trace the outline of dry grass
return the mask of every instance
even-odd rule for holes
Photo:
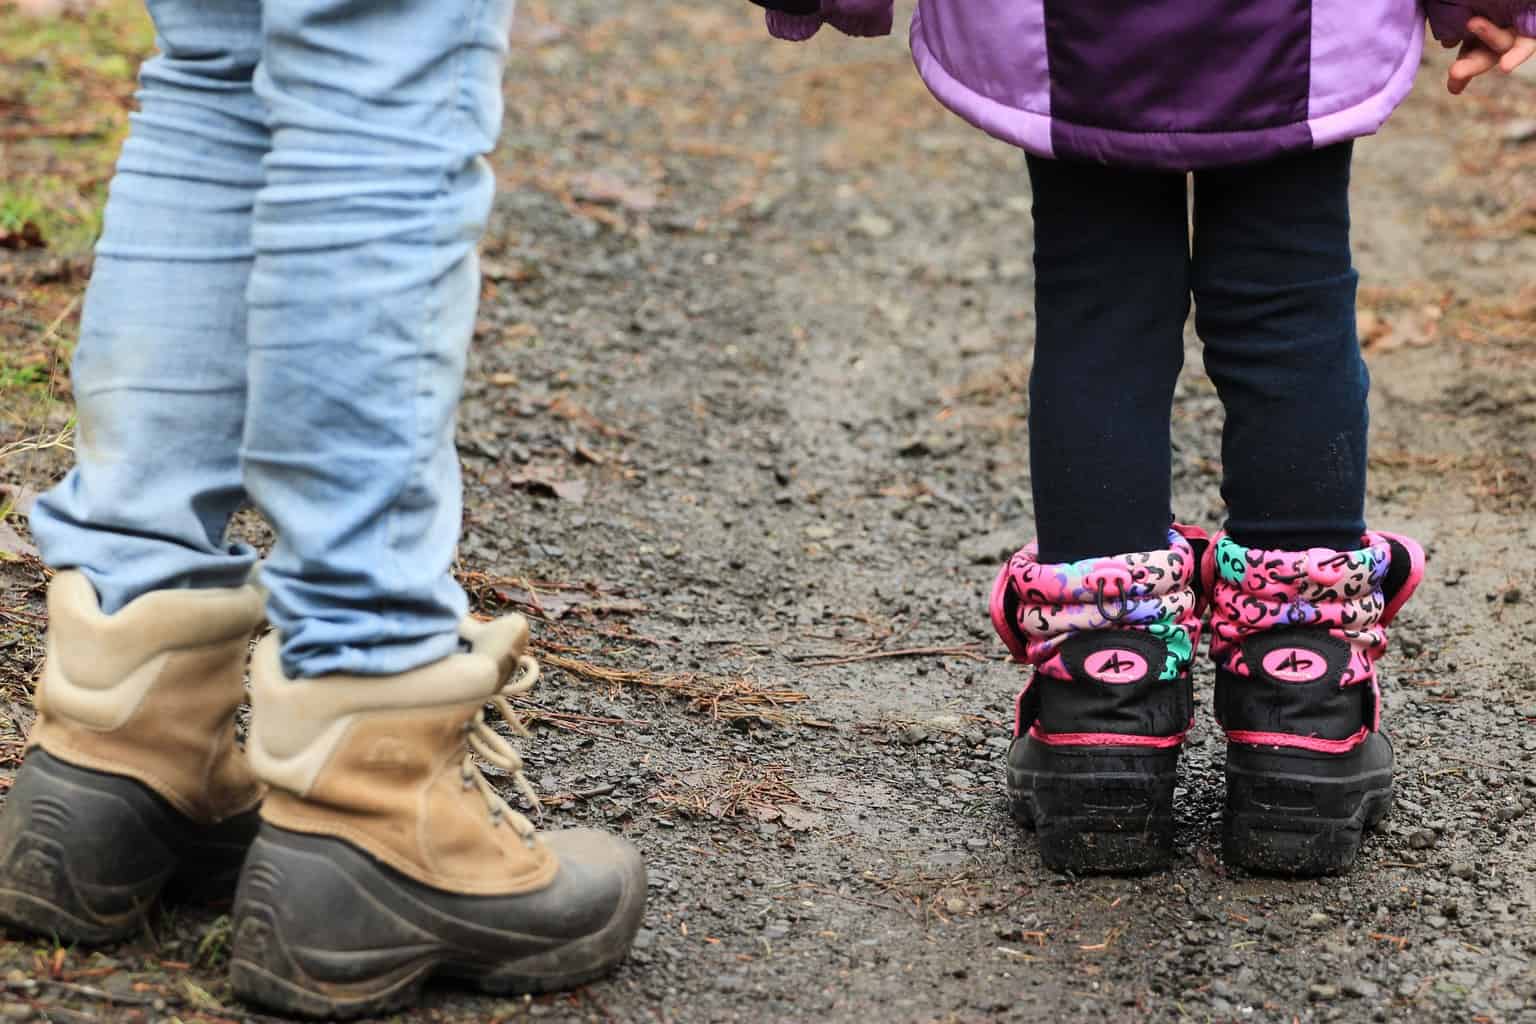
[[[779,818],[785,806],[801,804],[800,798],[787,779],[787,768],[782,765],[758,765],[747,763],[736,763],[728,766],[685,773],[669,781],[650,794],[647,801],[655,806],[670,809],[689,816],[719,819],[747,818],[758,821],[770,821]]]

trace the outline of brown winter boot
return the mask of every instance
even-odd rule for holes
[[[36,694],[38,718],[28,739],[26,755],[0,815],[0,921],[23,930],[91,944],[120,939],[136,932],[166,885],[183,898],[214,898],[232,893],[241,861],[260,822],[254,810],[262,794],[235,740],[234,715],[244,698],[244,663],[250,638],[264,616],[257,588],[160,591],[144,595],[111,616],[102,613],[93,587],[81,572],[58,573],[50,586],[46,661]]]
[[[473,763],[476,755],[502,771],[534,802],[517,753],[485,722],[484,705],[492,702],[514,731],[525,734],[506,698],[526,693],[538,678],[538,664],[526,654],[528,625],[515,615],[487,624],[466,621],[460,632],[469,650],[412,672],[377,678],[339,676],[291,681],[283,676],[276,635],[259,644],[252,665],[254,715],[249,747],[253,767],[272,790],[236,896],[231,972],[239,996],[289,1014],[335,1019],[380,1014],[412,1003],[432,974],[460,978],[492,993],[541,992],[574,986],[606,973],[621,961],[641,924],[646,884],[640,853],[622,839],[592,829],[541,834],[493,789]]]

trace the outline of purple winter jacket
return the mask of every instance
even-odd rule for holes
[[[920,74],[940,102],[986,132],[1038,155],[1155,169],[1186,170],[1251,162],[1371,134],[1380,127],[1409,91],[1420,61],[1426,16],[1436,37],[1446,43],[1460,42],[1473,13],[1536,36],[1536,0],[919,0],[911,28],[911,47]],[[767,13],[769,30],[779,38],[806,39],[825,22],[853,35],[881,35],[891,31],[893,0],[820,0],[820,14]]]

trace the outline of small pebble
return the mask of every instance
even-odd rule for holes
[[[1379,992],[1378,985],[1366,979],[1355,977],[1345,979],[1342,985],[1342,989],[1345,994],[1355,998],[1370,999],[1376,998]]]

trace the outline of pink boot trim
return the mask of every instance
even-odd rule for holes
[[[1356,733],[1344,739],[1334,740],[1317,737],[1308,737],[1286,734],[1235,730],[1227,733],[1228,742],[1257,746],[1271,746],[1306,750],[1333,755],[1349,753],[1365,741],[1371,730],[1362,726]]]
[[[1147,736],[1113,733],[1063,733],[1049,734],[1042,731],[1038,725],[1032,725],[1028,731],[1029,738],[1053,746],[1089,746],[1098,747],[1121,746],[1141,748],[1166,749],[1178,747],[1186,740],[1188,730],[1169,736]]]

